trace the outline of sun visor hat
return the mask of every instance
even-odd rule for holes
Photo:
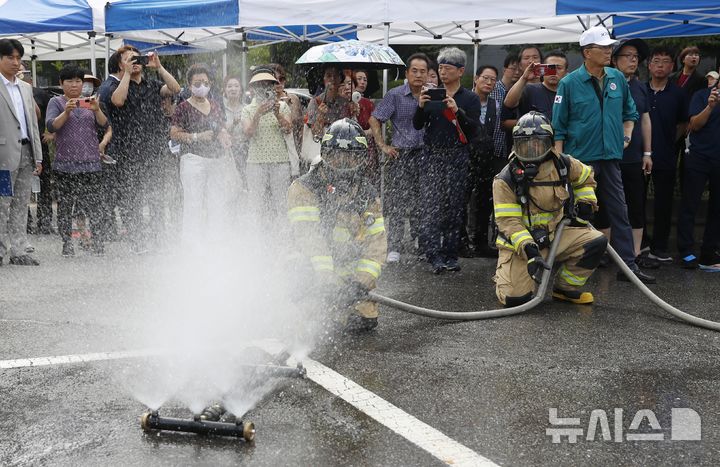
[[[261,82],[267,82],[278,83],[278,81],[272,73],[266,72],[260,72],[252,76],[249,82],[250,85]]]

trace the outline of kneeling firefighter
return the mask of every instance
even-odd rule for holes
[[[571,224],[564,229],[557,252],[557,261],[562,264],[555,279],[552,297],[556,299],[579,304],[593,303],[593,294],[579,290],[597,267],[607,247],[606,237],[588,225],[597,209],[596,186],[591,168],[568,155],[556,153],[553,146],[554,132],[550,122],[542,113],[532,111],[521,117],[513,130],[513,151],[509,157],[509,162],[495,178],[493,185],[494,216],[496,227],[496,245],[500,249],[495,278],[497,298],[507,307],[517,306],[531,300],[544,270],[549,268],[544,258],[553,239],[557,225],[566,217],[572,219]]]
[[[313,166],[309,172],[292,183],[288,193],[288,214],[297,250],[314,271],[314,282],[327,304],[339,314],[333,318],[345,325],[346,331],[366,331],[377,327],[378,305],[364,298],[370,290],[374,289],[387,253],[387,243],[380,199],[370,180],[362,176],[368,159],[368,144],[362,129],[356,121],[346,118],[333,122],[321,140],[321,161]]]

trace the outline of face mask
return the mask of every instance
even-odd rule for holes
[[[210,89],[210,87],[201,84],[201,85],[197,87],[195,86],[191,86],[191,91],[193,96],[201,98],[205,98],[208,94]]]
[[[94,88],[93,84],[91,83],[83,83],[82,88],[81,95],[84,97],[89,97],[93,94]]]

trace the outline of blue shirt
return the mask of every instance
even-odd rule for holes
[[[677,125],[688,121],[686,93],[672,82],[668,81],[662,90],[656,91],[651,88],[649,82],[647,84],[649,103],[649,110],[652,126],[652,136],[653,170],[674,170],[677,166],[677,154],[676,145]]]
[[[600,96],[596,93],[592,78],[584,64],[576,70],[570,73],[560,81],[554,103],[552,122],[555,133],[555,140],[564,141],[563,151],[584,163],[600,160],[622,159],[624,142],[623,121],[638,121],[638,113],[630,93],[628,84],[623,74],[616,69],[604,67],[605,77],[599,86]]]
[[[395,147],[408,149],[421,147],[423,143],[423,130],[416,130],[413,125],[412,120],[418,105],[418,101],[413,95],[409,85],[406,83],[398,87],[391,89],[376,106],[371,115],[382,123],[389,121],[393,124],[392,145]]]
[[[623,153],[622,163],[636,163],[641,162],[644,150],[642,132],[642,119],[638,117],[638,121],[635,124],[633,130],[630,143]],[[633,78],[628,83],[631,95],[635,104],[638,113],[640,117],[644,114],[649,112],[649,100],[646,86],[640,82],[637,78]]]
[[[690,155],[684,159],[687,167],[706,163],[710,162],[714,165],[720,163],[720,105],[716,105],[713,109],[705,125],[699,130],[690,133]],[[702,112],[707,105],[711,89],[707,88],[695,93],[690,101],[689,116],[692,117]]]

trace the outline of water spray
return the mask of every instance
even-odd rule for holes
[[[145,432],[162,431],[170,431],[196,433],[202,435],[226,436],[239,438],[247,442],[252,442],[255,437],[256,431],[254,423],[238,420],[234,423],[226,422],[220,422],[201,420],[198,414],[192,419],[184,419],[165,417],[161,417],[157,410],[145,412],[140,419],[140,425]]]

